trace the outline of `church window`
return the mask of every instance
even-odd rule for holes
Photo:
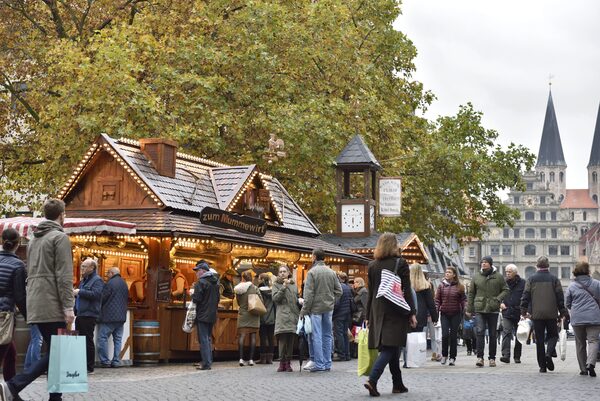
[[[556,219],[557,221],[557,212],[553,211],[551,213],[551,220],[555,221]]]
[[[564,199],[564,195],[562,193],[559,197],[559,198],[558,200],[560,204]]]
[[[549,245],[548,248],[548,254],[551,256],[557,256],[558,254],[558,246],[556,245]]]
[[[500,254],[500,246],[498,245],[490,245],[490,254],[493,256],[499,256]]]
[[[528,238],[535,238],[535,230],[533,228],[529,228],[525,230],[525,237]]]
[[[519,204],[520,201],[520,197],[518,196],[514,196],[513,203],[515,204]]]
[[[571,274],[571,270],[570,267],[562,267],[561,270],[561,278],[565,279],[569,279]]]
[[[594,202],[598,203],[598,198],[596,194],[595,193],[592,197],[592,198],[594,201]]]
[[[550,172],[549,176],[549,180],[550,182],[554,182],[555,180],[555,174],[554,172]]]
[[[592,174],[592,181],[593,183],[597,183],[598,179],[598,176],[596,171],[595,170]]]
[[[525,255],[528,256],[535,256],[536,254],[536,246],[531,244],[525,246]]]
[[[503,238],[509,238],[509,230],[508,228],[504,228],[503,231]]]
[[[551,238],[556,238],[558,237],[557,233],[558,235],[558,230],[556,228],[552,228],[551,231]]]
[[[587,213],[585,210],[583,213],[583,221],[586,221],[587,219]]]
[[[565,173],[561,172],[559,174],[559,182],[562,183],[564,179],[564,174]]]
[[[544,211],[540,212],[540,220],[546,220],[546,213],[547,212]]]
[[[533,190],[533,183],[526,183],[526,189],[529,190]]]
[[[545,196],[540,196],[540,204],[545,204]]]
[[[505,255],[512,255],[512,245],[502,245],[502,254]]]
[[[570,246],[568,245],[564,246],[562,246],[560,247],[561,253],[561,255],[570,255]]]
[[[540,231],[540,237],[543,239],[547,238],[546,237],[546,228],[541,228]]]
[[[516,228],[513,230],[513,234],[514,238],[519,238],[520,236],[520,229]]]
[[[543,182],[545,182],[545,173],[542,172],[540,175],[540,180]]]
[[[526,212],[525,215],[525,220],[530,221],[534,220],[534,212]]]

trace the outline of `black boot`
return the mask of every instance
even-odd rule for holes
[[[408,392],[408,388],[405,387],[402,380],[402,376],[400,372],[399,376],[392,379],[393,383],[393,386],[392,393],[404,393]]]

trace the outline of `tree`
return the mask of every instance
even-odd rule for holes
[[[434,97],[412,78],[416,49],[407,37],[391,27],[401,10],[396,0],[334,0],[298,2],[254,0],[173,1],[95,0],[60,1],[0,0],[0,43],[7,43],[1,48],[0,85],[8,91],[0,108],[9,128],[3,133],[2,152],[3,177],[7,189],[31,194],[20,202],[27,203],[39,195],[56,193],[88,145],[100,133],[131,138],[158,136],[176,139],[183,151],[228,163],[245,164],[258,163],[263,171],[276,175],[323,231],[334,226],[334,159],[354,133],[361,133],[380,159],[396,159],[409,162],[385,165],[387,171],[405,175],[405,215],[389,225],[411,229],[427,238],[476,232],[482,217],[507,221],[510,216],[483,185],[499,188],[511,184],[530,156],[520,147],[491,152],[493,136],[481,127],[478,114],[467,108],[463,114],[431,124],[419,116]],[[431,174],[425,187],[424,173],[450,153],[459,160],[476,146],[499,171],[478,186],[463,180],[480,176]],[[289,156],[271,166],[261,157],[271,132],[285,140]],[[471,128],[484,130],[472,144],[466,143]],[[0,203],[19,204],[8,192],[0,193]],[[446,197],[434,194],[449,189],[461,195]],[[16,91],[17,83],[27,84],[26,92]],[[451,213],[441,218],[443,209]]]

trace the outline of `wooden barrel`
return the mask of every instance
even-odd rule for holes
[[[17,372],[22,371],[28,346],[30,341],[30,329],[22,315],[17,314],[16,318],[14,336],[14,341],[16,349],[16,364]]]
[[[158,321],[150,320],[137,320],[133,322],[133,364],[142,366],[147,365],[153,365],[158,364],[160,352],[160,329]]]

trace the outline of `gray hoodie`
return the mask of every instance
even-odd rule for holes
[[[595,298],[600,300],[600,281],[593,279],[587,275],[582,275],[576,277],[566,290],[566,306],[570,311],[570,321],[573,326],[588,325],[600,325],[600,307],[596,301],[588,291],[580,287],[583,286],[589,290]]]
[[[62,227],[56,221],[43,220],[38,226],[34,234],[34,238],[29,242],[27,253],[28,278],[27,283],[27,308],[28,314],[27,319],[28,323],[65,322],[64,310],[73,308],[74,304],[73,289],[73,267],[71,245],[68,237],[63,231]]]

